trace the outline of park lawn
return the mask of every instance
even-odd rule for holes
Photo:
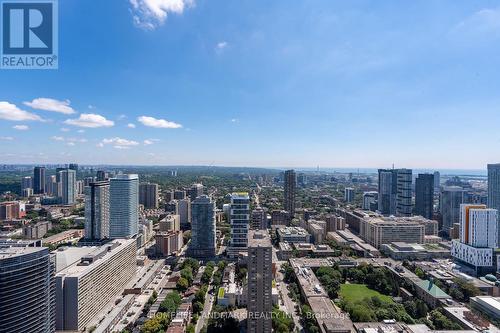
[[[362,284],[342,284],[341,287],[340,294],[343,299],[351,303],[356,303],[354,302],[361,301],[367,297],[378,296],[382,300],[390,303],[394,302],[390,296],[384,295],[375,290],[369,289],[366,285]]]

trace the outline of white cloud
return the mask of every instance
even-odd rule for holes
[[[132,123],[130,123],[126,126],[129,128],[136,128],[136,125]]]
[[[74,114],[75,110],[70,106],[70,101],[68,100],[60,101],[55,99],[47,98],[37,98],[30,102],[24,102],[23,104],[27,105],[34,109],[56,112],[64,114]]]
[[[85,130],[81,129],[76,132],[80,133],[85,133]]]
[[[181,126],[183,125],[173,122],[162,119],[157,119],[153,117],[145,116],[141,116],[136,119],[144,125],[149,127],[160,128],[169,128],[174,129],[183,127]]]
[[[218,42],[215,47],[215,51],[220,54],[221,53],[227,48],[229,44],[225,41],[220,41],[222,42]]]
[[[230,120],[232,123],[237,123],[240,121],[238,119],[234,118]]]
[[[75,143],[73,142],[69,142],[68,141],[67,146],[75,146]]]
[[[88,114],[82,113],[84,114],[80,114],[79,118],[75,119],[68,119],[63,123],[70,125],[89,128],[110,127],[114,125],[114,121],[108,120],[104,117],[98,114]]]
[[[41,117],[33,113],[28,112],[20,109],[15,105],[5,101],[0,101],[0,119],[3,119],[13,121],[44,121]]]
[[[182,14],[186,8],[194,6],[194,0],[129,0],[132,7],[133,22],[138,27],[148,30],[153,30],[164,23],[170,13]]]
[[[65,140],[64,137],[58,136],[52,136],[51,139],[55,141],[63,141]]]
[[[17,125],[13,126],[13,129],[20,130],[28,130],[29,128],[29,126],[25,125]]]
[[[152,145],[154,142],[150,140],[146,139],[148,140],[144,140],[144,145]]]
[[[469,37],[476,37],[480,35],[491,37],[498,37],[500,34],[500,8],[484,8],[474,13],[460,22],[453,28],[451,32],[456,35],[460,37],[468,36]]]
[[[103,139],[98,145],[98,147],[104,147],[104,145],[111,145],[115,148],[120,149],[125,149],[139,145],[139,142],[131,140],[121,138],[117,137],[113,137],[115,138]]]
[[[67,138],[66,141],[71,142],[75,142],[84,143],[88,141],[87,139],[83,138]]]
[[[9,136],[2,136],[1,138],[0,136],[0,140],[9,141],[13,141],[14,139],[13,137]]]
[[[61,128],[60,130],[63,132],[68,132],[71,130],[67,128]]]

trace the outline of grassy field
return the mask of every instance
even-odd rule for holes
[[[384,301],[389,302],[393,302],[391,297],[382,294],[374,290],[370,289],[364,284],[342,284],[340,294],[342,298],[349,302],[354,303],[362,300],[367,297],[377,296]]]

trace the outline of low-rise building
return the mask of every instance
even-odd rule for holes
[[[470,306],[477,311],[486,315],[490,318],[498,320],[500,317],[500,297],[480,296],[470,297]]]
[[[32,239],[39,239],[45,236],[46,233],[51,229],[52,229],[52,223],[48,221],[41,221],[34,224],[28,224],[23,226],[23,235],[25,238]]]
[[[435,259],[448,258],[451,256],[448,248],[440,246],[439,244],[413,244],[401,242],[395,242],[388,244],[382,244],[381,248],[381,252],[382,252],[393,259],[398,260],[424,260]]]
[[[299,227],[283,227],[277,229],[278,236],[280,242],[297,243],[309,243],[311,239],[311,235],[303,228]]]
[[[42,240],[43,244],[47,246],[49,245],[56,246],[60,244],[64,244],[70,242],[77,241],[83,237],[84,235],[84,229],[70,229],[43,239]]]

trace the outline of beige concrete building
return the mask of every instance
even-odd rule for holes
[[[159,222],[159,230],[162,232],[172,231],[176,231],[180,230],[180,216],[178,215],[168,215],[160,221]]]
[[[56,276],[56,331],[83,331],[113,298],[120,294],[128,282],[134,277],[136,270],[136,254],[137,248],[135,239],[117,239],[95,249],[82,257],[76,262],[61,270]]]

